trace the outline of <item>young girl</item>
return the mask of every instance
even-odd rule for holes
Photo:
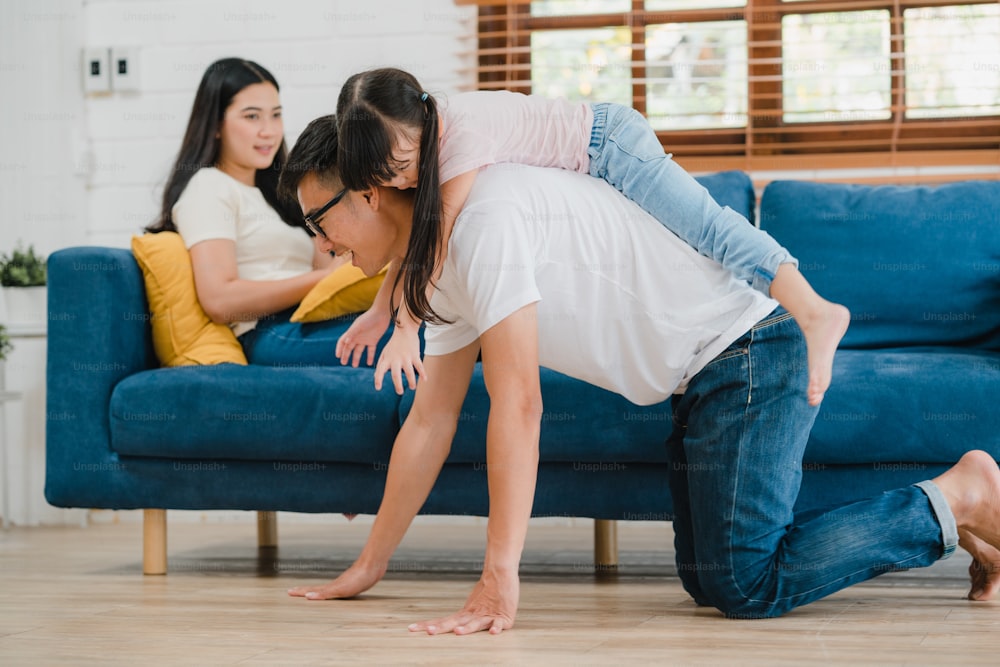
[[[450,230],[468,195],[480,167],[506,162],[570,169],[604,179],[690,245],[779,302],[795,317],[807,341],[809,370],[808,401],[818,406],[830,382],[834,353],[850,322],[849,310],[820,297],[797,270],[797,261],[770,237],[731,209],[720,207],[700,184],[665,154],[651,127],[636,110],[618,104],[577,102],[499,91],[458,94],[440,106],[409,73],[389,67],[356,74],[347,80],[340,94],[337,109],[341,147],[337,164],[345,186],[354,191],[376,186],[417,189],[412,234],[406,256],[393,264],[373,305],[338,341],[337,356],[345,363],[353,354],[355,366],[365,348],[371,364],[374,347],[388,323],[397,285],[402,281],[402,295],[395,330],[376,367],[376,388],[389,369],[398,394],[402,392],[401,373],[415,388],[414,370],[424,377],[417,335],[421,320],[440,322],[429,304],[429,290],[445,256]],[[433,264],[419,261],[420,257],[434,257]]]
[[[211,319],[230,325],[251,363],[276,364],[301,363],[330,364],[335,358],[329,354],[336,328],[325,338],[316,330],[307,339],[298,333],[301,325],[288,323],[288,315],[315,284],[344,261],[321,252],[302,227],[301,214],[295,206],[278,198],[277,181],[286,156],[278,83],[269,71],[259,64],[239,58],[224,58],[209,65],[199,84],[182,144],[165,188],[159,218],[145,230],[151,232],[178,231],[190,253],[198,300]]]

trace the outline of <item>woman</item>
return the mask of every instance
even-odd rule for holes
[[[287,152],[283,134],[282,110],[277,81],[264,67],[241,58],[226,58],[209,65],[199,85],[181,148],[165,188],[159,219],[147,228],[147,232],[178,231],[189,249],[199,301],[213,321],[229,324],[240,341],[251,364],[333,364],[336,340],[343,328],[342,323],[306,325],[288,323],[291,310],[328,273],[345,262],[319,249],[302,226],[301,217],[296,207],[280,200],[275,189]]]

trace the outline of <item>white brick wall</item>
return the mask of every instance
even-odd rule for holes
[[[45,255],[57,248],[82,242],[85,237],[85,182],[77,173],[81,166],[78,156],[86,141],[80,70],[83,0],[10,0],[0,3],[0,86],[4,100],[0,110],[0,252],[9,252],[19,240],[34,247]]]
[[[275,75],[281,87],[289,145],[311,118],[333,111],[341,83],[354,71],[391,64],[411,71],[433,92],[447,94],[474,87],[471,51],[475,45],[475,8],[454,6],[453,0],[143,0],[5,0],[0,3],[0,84],[5,92],[0,131],[0,251],[10,250],[19,239],[46,254],[62,247],[87,243],[127,247],[130,237],[155,217],[163,184],[180,143],[197,85],[205,68],[219,57],[238,56],[257,60]],[[136,46],[139,50],[140,92],[85,97],[81,86],[82,47]]]
[[[412,71],[430,91],[447,94],[474,87],[471,52],[475,45],[475,8],[455,6],[452,0],[376,0],[358,3],[345,0],[249,0],[87,0],[82,11],[84,46],[139,46],[140,92],[86,98],[83,105],[91,160],[86,203],[87,243],[127,247],[130,236],[155,217],[163,184],[180,143],[197,85],[206,67],[219,57],[236,56],[255,60],[271,71],[280,84],[288,145],[312,118],[333,111],[342,82],[355,71],[388,64]]]

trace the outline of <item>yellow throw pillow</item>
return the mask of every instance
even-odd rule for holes
[[[190,257],[181,236],[173,231],[132,237],[132,251],[143,273],[150,310],[154,351],[163,366],[209,365],[229,362],[246,365],[247,359],[239,342],[229,327],[212,321],[202,308],[197,297]]]
[[[362,270],[350,264],[346,264],[333,271],[313,287],[290,318],[291,322],[314,322],[336,318],[348,314],[366,311],[370,308],[378,291],[384,280],[387,267],[371,278],[366,277]]]

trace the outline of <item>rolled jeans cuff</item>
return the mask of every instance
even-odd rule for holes
[[[756,267],[751,283],[752,287],[763,294],[770,296],[770,287],[780,265],[787,263],[793,264],[797,269],[799,262],[785,248],[781,247],[768,254],[768,255],[761,264]]]
[[[956,520],[939,487],[929,479],[916,484],[926,495],[939,523],[942,536],[943,548],[941,559],[949,558],[954,552],[958,545],[959,540]]]

